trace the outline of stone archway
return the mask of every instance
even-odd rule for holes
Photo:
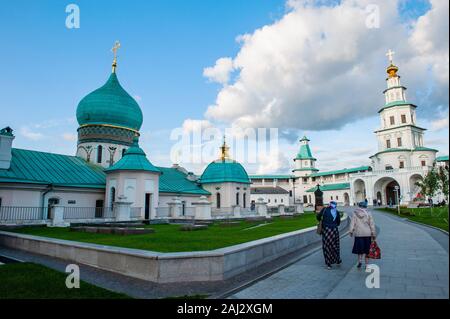
[[[349,206],[350,204],[350,197],[348,193],[346,191],[344,194],[344,206]]]
[[[353,185],[354,187],[354,198],[356,202],[354,203],[358,203],[364,201],[366,197],[366,191],[365,182],[361,179],[356,179]]]
[[[375,182],[374,187],[374,193],[377,199],[381,197],[381,201],[383,205],[397,205],[397,204],[401,197],[402,190],[401,190],[398,182],[394,178],[390,177],[382,177]],[[398,187],[398,194],[397,196],[396,187]]]

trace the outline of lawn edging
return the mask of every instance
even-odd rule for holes
[[[443,229],[429,224],[423,223],[416,221],[412,220],[405,216],[400,216],[397,214],[381,209],[376,209],[376,211],[381,212],[388,215],[399,219],[405,221],[419,225],[423,226],[440,231],[449,236],[449,232]]]
[[[288,254],[320,241],[321,237],[316,234],[316,226],[308,228],[227,247],[209,251],[204,251],[165,253],[87,243],[1,231],[0,232],[0,245],[7,247],[62,259],[72,262],[84,264],[94,267],[153,282],[163,283],[207,281],[218,281],[230,278]],[[340,229],[346,229],[349,223],[348,216],[344,215]]]

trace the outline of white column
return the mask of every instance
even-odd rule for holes
[[[54,227],[66,227],[70,224],[64,222],[64,207],[60,205],[54,205],[53,207],[52,205],[51,212],[52,219],[51,226]]]
[[[191,204],[194,205],[195,209],[195,219],[204,220],[210,220],[212,219],[211,214],[211,204],[207,199],[205,196],[201,196],[199,201]]]
[[[131,205],[132,203],[127,201],[127,197],[123,195],[120,195],[114,203],[114,212],[115,220],[118,221],[130,221],[131,219]]]

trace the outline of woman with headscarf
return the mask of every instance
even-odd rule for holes
[[[376,235],[376,230],[374,220],[370,212],[366,210],[367,206],[365,202],[362,202],[357,205],[359,206],[354,212],[351,220],[349,232],[351,236],[355,236],[353,249],[351,253],[358,255],[358,259],[357,268],[361,268],[362,264],[362,260],[363,254],[365,257],[365,262],[366,268],[368,263],[368,256],[372,240],[374,240]]]
[[[319,212],[317,216],[317,220],[322,223],[322,230],[321,234],[322,236],[323,252],[326,266],[329,270],[333,264],[340,265],[342,261],[340,257],[340,240],[338,227],[341,221],[339,212],[337,210],[337,202],[331,201],[328,207],[324,208]]]

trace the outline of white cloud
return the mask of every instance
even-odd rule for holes
[[[384,101],[381,92],[384,88],[385,68],[388,64],[384,53],[390,48],[397,52],[394,61],[400,66],[400,73],[409,89],[410,100],[416,102],[427,116],[432,117],[436,110],[448,108],[448,0],[432,0],[432,9],[410,26],[402,25],[397,9],[397,1],[387,0],[376,1],[381,13],[380,29],[366,28],[366,7],[373,0],[343,0],[340,4],[326,5],[327,1],[318,2],[309,0],[299,1],[292,0],[287,2],[288,11],[280,20],[237,38],[243,45],[234,59],[227,58],[219,59],[215,66],[205,69],[205,76],[223,84],[214,104],[210,105],[205,114],[206,118],[244,127],[278,127],[287,129],[318,130],[337,129],[358,119],[374,115]],[[235,80],[229,83],[229,73],[234,70],[236,74]]]
[[[62,137],[65,141],[69,141],[72,142],[77,141],[77,135],[72,133],[64,133],[63,132]]]
[[[32,131],[29,127],[25,126],[22,126],[20,129],[20,134],[27,139],[34,141],[38,141],[44,139],[45,137],[42,133],[34,131]]]
[[[267,154],[261,154],[258,157],[258,163],[257,174],[269,174],[282,172],[285,173],[290,171],[289,160],[285,157],[283,153],[279,151],[275,151]]]
[[[224,85],[228,83],[230,78],[230,73],[232,72],[233,68],[233,61],[230,57],[226,57],[224,58],[220,58],[218,59],[213,67],[208,67],[204,69],[203,74],[206,78],[207,77],[210,81],[219,83],[224,84]]]
[[[183,123],[182,126],[183,133],[188,134],[195,132],[201,132],[206,129],[208,128],[212,128],[214,127],[212,123],[207,120],[186,119]]]

